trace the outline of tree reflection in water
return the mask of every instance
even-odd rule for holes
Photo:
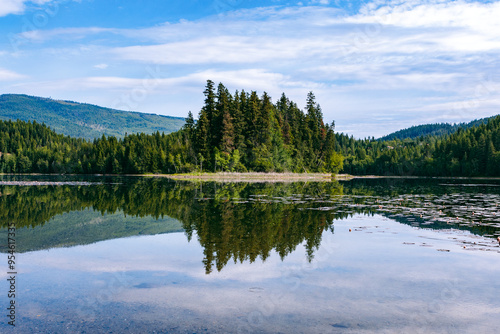
[[[215,269],[221,271],[228,262],[254,261],[259,258],[264,262],[274,250],[283,259],[300,245],[304,244],[309,262],[313,259],[315,250],[319,248],[323,232],[334,231],[333,222],[356,214],[382,214],[405,224],[427,224],[426,228],[450,228],[445,212],[456,215],[456,210],[462,203],[458,197],[468,200],[483,193],[474,189],[439,187],[435,181],[399,181],[373,180],[353,181],[341,184],[336,182],[252,183],[175,182],[162,178],[101,178],[89,180],[97,183],[85,186],[0,186],[0,220],[4,227],[15,222],[22,243],[23,231],[35,228],[40,240],[47,234],[42,246],[46,248],[55,247],[52,235],[49,239],[50,227],[40,227],[55,217],[68,212],[81,211],[83,216],[90,209],[103,215],[123,212],[124,216],[159,218],[171,217],[180,221],[189,241],[195,234],[204,251],[203,261],[207,275]],[[468,225],[462,223],[467,218],[465,212],[461,222],[455,228],[468,229],[474,233],[493,236],[499,228],[492,215],[489,223]],[[84,241],[79,232],[87,227],[72,221],[64,221],[64,235],[71,235],[71,244],[90,243],[88,232]],[[412,216],[412,212],[420,212],[424,207],[439,210],[442,217],[429,225],[425,217],[420,221]],[[106,227],[117,232],[112,234],[113,239],[131,235],[135,230],[125,232],[117,226]],[[446,207],[440,204],[453,193],[455,202]],[[496,191],[491,191],[485,198],[495,202],[498,195]],[[96,227],[94,241],[103,240]],[[135,225],[147,224],[146,220],[137,219]],[[489,205],[484,200],[481,205]],[[114,224],[124,223],[117,220]]]

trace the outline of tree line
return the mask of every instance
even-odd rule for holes
[[[454,123],[456,124],[442,123],[426,124],[415,126],[397,131],[388,135],[382,137],[377,140],[381,141],[389,141],[395,139],[415,139],[419,137],[436,136],[438,137],[452,134],[456,132],[460,127],[464,130],[484,124],[492,117],[477,119],[467,123]]]
[[[250,93],[242,91],[232,95],[222,83],[215,89],[214,83],[208,79],[205,91],[205,103],[196,122],[190,111],[185,126],[179,131],[167,135],[157,132],[149,136],[143,133],[126,135],[122,140],[112,136],[103,136],[92,141],[67,137],[57,134],[44,125],[34,122],[8,121],[0,123],[0,172],[15,173],[104,173],[117,174],[172,173],[200,171],[275,172],[339,172],[342,167],[343,157],[335,151],[334,125],[325,124],[321,109],[312,92],[308,94],[305,113],[283,94],[275,104],[265,91],[261,97],[254,90]]]
[[[217,86],[209,80],[204,91],[205,101],[196,121],[190,111],[183,129],[167,135],[157,132],[151,135],[140,133],[127,135],[121,139],[111,136],[103,136],[92,141],[64,136],[37,122],[0,121],[0,173],[142,174],[146,173],[217,172],[223,171],[238,172],[254,171],[259,172],[342,172],[354,175],[447,176],[500,176],[500,116],[493,117],[470,128],[460,127],[453,133],[439,136],[435,135],[390,140],[356,139],[351,136],[334,132],[334,122],[325,125],[321,108],[311,91],[307,96],[305,111],[283,94],[275,104],[265,91],[260,97],[255,91],[230,93],[222,83]]]
[[[500,176],[500,116],[490,118],[487,122],[467,129],[458,128],[456,132],[442,136],[423,136],[413,139],[396,139],[385,141],[370,139],[358,140],[343,134],[336,134],[336,149],[345,156],[343,172],[355,175],[366,175],[370,174],[379,175],[418,176]]]
[[[198,121],[194,122],[193,115],[189,113],[185,129],[191,145],[187,153],[191,162],[198,166],[198,170],[221,171],[248,171],[267,172],[271,171],[282,172],[286,171],[299,172],[331,172],[336,173],[342,169],[342,158],[335,150],[334,122],[330,125],[324,123],[322,111],[312,92],[307,95],[307,104],[304,112],[283,94],[274,105],[266,92],[260,97],[254,92],[236,91],[233,96],[221,82],[216,89],[214,83],[209,80],[205,90],[205,103],[198,114]]]

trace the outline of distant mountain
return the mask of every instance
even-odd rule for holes
[[[489,119],[490,119],[496,116],[492,116],[492,117],[475,120],[468,123],[451,124],[447,123],[424,124],[424,125],[413,126],[409,128],[401,130],[395,132],[380,138],[378,140],[382,141],[386,141],[396,139],[414,139],[419,137],[448,135],[454,133],[460,128],[466,129],[478,126],[487,123]]]
[[[56,132],[75,137],[85,138],[90,140],[104,135],[109,136],[124,137],[125,133],[142,133],[150,134],[156,131],[170,133],[178,130],[186,123],[184,118],[134,112],[123,111],[70,101],[64,101],[24,95],[10,94],[0,95],[0,120],[34,120],[39,123],[44,123]]]

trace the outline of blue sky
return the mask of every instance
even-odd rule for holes
[[[307,92],[314,92],[328,122],[335,120],[338,130],[358,137],[379,136],[416,124],[467,121],[500,113],[500,1],[388,0],[356,1],[310,0],[297,1],[221,0],[145,1],[115,0],[0,0],[0,93],[20,93],[89,103],[121,109],[185,117],[190,109],[196,116],[203,102],[203,91],[207,79],[223,83],[231,90],[266,91],[276,99],[284,92],[300,106],[304,106]]]

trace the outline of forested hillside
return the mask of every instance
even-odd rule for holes
[[[249,93],[242,91],[231,94],[222,83],[216,89],[213,81],[208,81],[204,92],[205,100],[196,122],[190,112],[183,128],[175,133],[131,134],[121,138],[103,136],[92,141],[73,138],[58,134],[46,126],[35,122],[9,121],[0,121],[0,172],[15,173],[104,173],[113,174],[172,173],[201,171],[314,172],[346,173],[356,175],[447,176],[500,176],[500,116],[489,118],[486,123],[466,129],[460,128],[452,134],[443,136],[420,136],[415,139],[395,139],[388,141],[370,139],[358,140],[343,134],[334,133],[334,125],[324,124],[322,112],[312,92],[308,94],[304,111],[299,108],[283,94],[274,104],[266,92],[260,96],[254,91]]]
[[[390,134],[382,137],[377,140],[381,141],[387,141],[397,139],[416,139],[420,137],[435,136],[442,136],[451,134],[455,132],[459,129],[467,129],[487,123],[490,118],[482,118],[484,119],[475,120],[468,123],[451,124],[447,123],[424,124],[424,125],[413,126],[409,128],[400,130]]]
[[[435,124],[427,124],[423,125],[413,126],[409,128],[400,130],[390,134],[382,137],[377,140],[382,141],[387,141],[397,139],[416,139],[422,136],[441,136],[450,134],[456,131],[461,125],[456,124],[452,125],[447,123],[437,123]]]
[[[35,122],[13,121],[0,121],[0,172],[15,172],[22,173],[35,172],[50,173],[48,172],[60,173],[72,171],[74,166],[79,159],[82,149],[91,147],[92,145],[84,140],[58,134],[44,125]]]
[[[491,120],[487,123],[467,130],[460,129],[455,133],[436,144],[436,150],[433,157],[435,164],[435,168],[441,173],[446,175],[487,176],[500,176],[500,115]]]
[[[260,97],[255,93],[237,92],[232,96],[223,84],[219,84],[216,92],[213,81],[208,81],[205,92],[205,103],[199,114],[199,120],[195,123],[191,112],[183,129],[171,134],[157,132],[151,135],[141,133],[128,135],[122,138],[104,136],[91,142],[57,134],[46,126],[36,123],[16,121],[0,122],[0,172],[80,173],[172,173],[198,171],[236,171],[281,172],[285,171],[308,172],[339,172],[342,167],[343,157],[334,151],[335,137],[332,126],[324,124],[321,109],[312,93],[308,94],[305,113],[284,95],[274,105],[266,92]]]
[[[103,135],[121,138],[127,133],[144,133],[151,134],[157,131],[169,133],[179,130],[184,124],[185,118],[164,116],[134,112],[128,112],[68,101],[62,101],[24,95],[6,94],[0,96],[0,120],[11,120],[34,121],[45,124],[57,132],[74,137],[84,138],[90,140],[101,137]]]
[[[172,157],[172,152],[178,152],[179,156],[184,147],[181,138],[185,137],[182,131],[168,135],[157,133],[153,135],[139,134],[128,135],[123,139],[103,136],[91,142],[58,134],[46,126],[36,123],[17,121],[0,121],[0,172],[13,173],[114,173],[143,173],[176,172],[176,162]]]
[[[358,140],[343,134],[336,134],[336,148],[345,156],[343,172],[358,175],[374,174],[378,175],[427,176],[500,176],[500,115],[489,119],[487,123],[466,129],[459,128],[454,134],[443,136],[434,136],[420,137],[416,139],[396,139],[388,141],[370,140]]]

